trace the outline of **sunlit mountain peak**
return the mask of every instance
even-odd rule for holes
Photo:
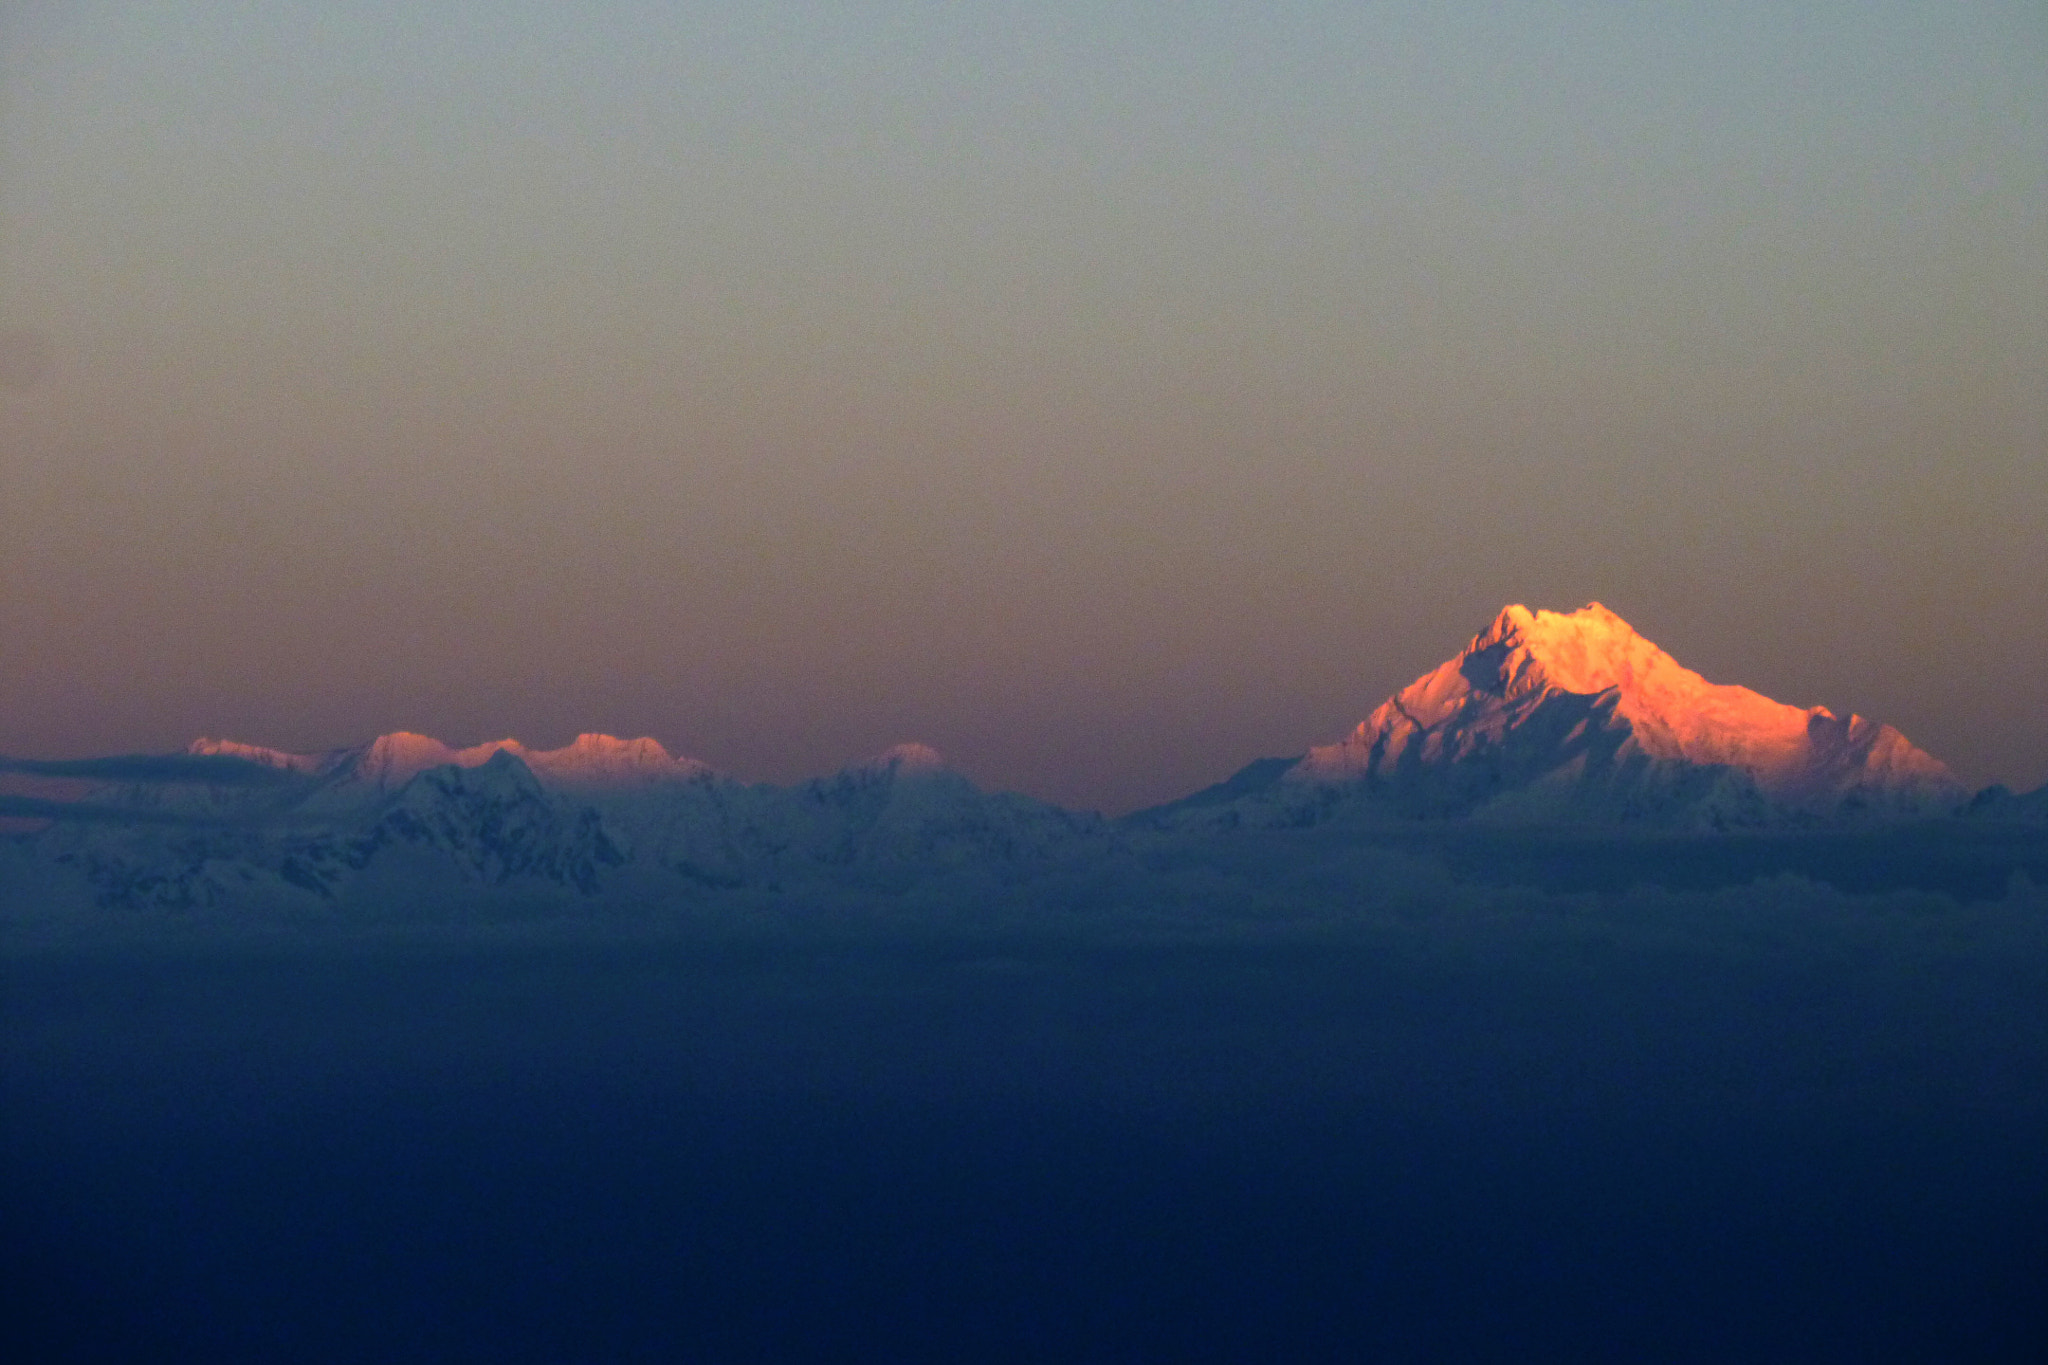
[[[1852,714],[1844,720],[1823,706],[1804,709],[1780,703],[1743,686],[1710,683],[1638,633],[1621,617],[1596,601],[1572,613],[1507,606],[1465,649],[1382,704],[1343,741],[1311,749],[1292,775],[1299,780],[1390,783],[1456,767],[1470,776],[1480,767],[1503,773],[1587,774],[1590,765],[1618,774],[1637,761],[1724,768],[1742,774],[1768,799],[1819,809],[1847,799],[1951,803],[1962,789],[1943,764],[1910,744],[1896,729]]]
[[[646,737],[627,740],[599,733],[582,733],[568,745],[553,749],[533,749],[512,738],[488,741],[458,749],[432,736],[397,730],[355,747],[318,754],[295,754],[229,740],[205,738],[188,745],[188,753],[237,757],[275,767],[391,789],[402,785],[425,770],[445,766],[479,768],[501,753],[509,754],[543,777],[560,784],[593,786],[698,779],[714,771],[699,760],[672,755],[659,741]]]
[[[878,755],[865,766],[875,770],[886,770],[905,775],[935,773],[947,770],[948,766],[942,755],[935,748],[915,741],[897,744]]]

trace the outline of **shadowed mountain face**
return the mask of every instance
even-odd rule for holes
[[[1691,829],[1759,828],[1858,817],[1925,817],[1953,812],[1969,794],[1945,767],[1891,727],[1865,718],[1783,705],[1743,687],[1709,684],[1597,603],[1567,614],[1509,606],[1461,652],[1380,705],[1349,737],[1318,747],[1224,809],[1251,823],[1308,823],[1342,806],[1371,805],[1392,816],[1546,823],[1640,824]]]

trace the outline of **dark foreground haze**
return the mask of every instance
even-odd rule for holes
[[[1716,889],[1579,890],[1377,877],[1375,894],[1084,904],[1048,889],[934,906],[913,896],[745,897],[577,920],[479,908],[467,923],[263,931],[136,921],[101,939],[11,939],[0,980],[1,1354],[12,1360],[1892,1360],[2029,1360],[2048,1337],[2048,901],[2020,871],[1992,898],[1895,887],[1856,895],[1792,874]]]

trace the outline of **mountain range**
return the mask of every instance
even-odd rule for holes
[[[889,885],[939,869],[1005,875],[1117,852],[1141,857],[1246,831],[1438,828],[1526,828],[1706,835],[1856,828],[1957,817],[2000,822],[2048,821],[2048,793],[1973,792],[1894,728],[1862,717],[1784,705],[1743,687],[1707,683],[1596,602],[1570,614],[1508,606],[1460,652],[1380,704],[1346,736],[1293,757],[1262,759],[1193,796],[1112,821],[1013,794],[983,792],[928,747],[908,743],[833,776],[787,787],[743,783],[650,740],[586,734],[563,748],[535,751],[511,739],[458,748],[403,731],[325,753],[297,754],[224,739],[199,739],[185,753],[68,761],[0,760],[0,811],[17,829],[0,843],[0,897],[193,908],[269,898],[314,903],[442,900],[482,888],[551,893],[657,896],[681,890],[844,884]]]

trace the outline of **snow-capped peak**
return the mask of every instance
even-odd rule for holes
[[[187,748],[194,755],[228,755],[288,770],[366,783],[381,790],[395,790],[422,772],[438,767],[479,768],[503,752],[519,759],[547,785],[594,787],[699,779],[713,771],[698,760],[672,755],[654,738],[623,739],[587,732],[561,748],[537,750],[509,738],[456,748],[432,737],[403,730],[383,735],[366,744],[322,754],[295,754],[222,739],[199,739]]]
[[[904,776],[933,774],[948,771],[948,766],[943,757],[937,750],[922,743],[912,741],[895,745],[868,761],[863,767],[876,772],[888,772]]]
[[[460,753],[437,739],[412,732],[400,731],[380,736],[364,748],[351,767],[354,775],[386,788],[400,787],[423,770],[447,765],[478,766],[490,758],[497,746],[481,745]]]
[[[1952,800],[1963,790],[1944,766],[1889,727],[1854,715],[1842,720],[1823,706],[1800,710],[1743,687],[1710,683],[1640,635],[1619,616],[1597,602],[1569,614],[1509,605],[1460,653],[1383,703],[1343,741],[1310,750],[1294,776],[1323,782],[1390,777],[1400,770],[1456,764],[1491,753],[1493,764],[1513,746],[1518,770],[1541,764],[1541,747],[1557,748],[1557,762],[1595,726],[1651,761],[1739,769],[1766,795],[1806,806],[1823,805],[1856,791]]]
[[[599,733],[583,733],[567,746],[551,750],[533,750],[509,740],[499,746],[517,754],[545,779],[569,785],[604,785],[693,779],[709,775],[713,770],[698,760],[671,755],[656,739],[644,737],[628,740]]]
[[[1509,703],[1551,691],[1592,697],[1613,690],[1618,714],[1635,725],[1642,748],[1653,757],[1703,763],[1729,763],[1774,770],[1801,761],[1811,719],[1834,717],[1823,708],[1807,711],[1778,703],[1746,687],[1713,684],[1682,665],[1597,601],[1575,612],[1532,611],[1521,605],[1507,606],[1462,654],[1430,675],[1421,711],[1408,707],[1410,717],[1422,723],[1445,718],[1445,706],[1462,707],[1491,695]],[[1410,700],[1414,687],[1398,699]]]
[[[191,742],[185,751],[192,756],[237,758],[269,767],[288,771],[309,773],[317,770],[321,756],[297,754],[231,740],[202,737]]]

